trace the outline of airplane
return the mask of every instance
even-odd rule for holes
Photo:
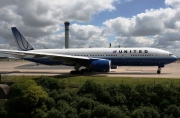
[[[35,49],[31,44],[25,37],[16,27],[12,27],[12,32],[16,43],[18,48],[18,50],[6,50],[2,49],[1,48],[0,53],[10,54],[16,57],[22,59],[41,64],[50,65],[61,65],[74,66],[74,70],[73,70],[69,73],[74,74],[82,74],[85,72],[110,72],[112,66],[156,66],[158,67],[157,71],[157,75],[161,73],[161,68],[162,68],[167,64],[173,63],[173,62],[177,61],[177,57],[171,53],[171,52],[160,49],[154,48],[90,48],[68,49]],[[85,67],[85,69],[80,69],[81,67]]]

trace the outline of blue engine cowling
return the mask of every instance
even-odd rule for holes
[[[101,72],[109,72],[111,68],[111,62],[112,61],[103,59],[101,60],[96,60],[92,61],[91,66],[92,71]]]

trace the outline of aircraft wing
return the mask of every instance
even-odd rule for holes
[[[48,53],[33,51],[24,51],[12,50],[8,50],[0,49],[0,53],[7,54],[15,55],[23,58],[24,57],[27,55],[35,56],[33,58],[48,57],[56,60],[58,59],[67,60],[65,59],[70,60],[90,60],[90,59],[89,57],[77,56],[68,55],[60,54]]]

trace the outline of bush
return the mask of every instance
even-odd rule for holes
[[[108,84],[104,85],[98,84],[91,80],[86,81],[79,89],[74,90],[65,89],[65,83],[62,82],[54,78],[42,77],[35,81],[31,80],[27,80],[16,83],[10,87],[11,90],[8,96],[8,101],[5,106],[0,109],[0,117],[20,117],[26,118],[45,117],[51,118],[49,117],[74,118],[83,118],[102,117],[106,118],[121,117],[127,118],[130,117],[134,118],[139,117],[180,117],[180,105],[179,100],[180,90],[180,86],[175,86],[171,84],[143,84],[133,85],[122,83],[118,85],[110,85]],[[39,86],[37,85],[43,85],[44,89]]]
[[[42,77],[36,79],[37,84],[41,86],[46,89],[50,90],[54,90],[65,89],[66,87],[66,85],[64,81],[59,81],[58,79],[51,77],[46,77],[42,76]]]
[[[58,99],[60,100],[64,100],[68,102],[71,102],[72,100],[72,98],[69,92],[64,92],[60,94]]]
[[[38,109],[33,110],[31,114],[33,115],[30,115],[34,117],[32,118],[47,118],[47,113],[41,109],[36,108]]]
[[[99,105],[96,107],[95,108],[92,113],[92,116],[95,117],[104,117],[108,116],[108,112],[110,111],[110,107],[106,105]]]
[[[65,112],[68,108],[69,110],[69,105],[66,101],[62,100],[59,100],[56,105],[56,108],[62,112],[66,113]]]
[[[47,108],[45,104],[45,100],[46,102],[48,98],[49,98],[47,93],[39,86],[38,87],[34,80],[27,80],[19,82],[11,86],[11,90],[9,94],[9,99],[6,105],[7,107],[6,106],[8,114],[8,115],[16,117],[23,116],[31,116],[32,111],[33,111],[38,108],[43,110],[47,110]]]
[[[79,117],[80,118],[91,118],[91,110],[84,110],[80,112]]]
[[[167,117],[171,117],[169,116],[173,117],[177,117],[176,118],[180,116],[180,107],[178,107],[175,105],[171,105],[167,107],[164,111],[164,116]]]
[[[111,111],[108,111],[107,118],[120,118],[124,117],[124,113],[118,108],[117,107],[113,107],[109,110]]]
[[[57,102],[59,99],[62,92],[63,94],[63,90],[57,90],[59,91],[55,90],[50,90],[52,91],[48,92],[50,97],[52,98]]]
[[[6,107],[0,107],[0,118],[6,118],[7,112],[5,108]]]
[[[98,91],[100,91],[101,88],[99,84],[97,84],[92,80],[88,80],[82,85],[84,86],[81,86],[78,92],[78,94],[81,94],[79,95],[84,94],[91,94],[91,93],[95,95],[96,95]]]
[[[66,118],[78,118],[77,111],[75,108],[70,107],[66,112],[65,116],[66,114]]]
[[[94,103],[95,105],[94,100],[91,100],[93,99],[83,97],[82,99],[80,96],[79,101],[77,108],[78,111],[81,109],[91,110],[94,109]]]
[[[136,109],[133,111],[131,116],[133,117],[131,118],[159,118],[160,116],[159,112],[153,108],[151,107],[141,107],[137,109]]]
[[[52,109],[46,113],[48,114],[47,117],[48,118],[66,118],[65,114],[63,112],[53,108],[54,109]]]
[[[110,101],[111,97],[107,90],[102,85],[98,84],[97,84],[92,80],[87,80],[83,86],[79,89],[78,94],[81,96],[87,95],[91,95],[92,99],[93,97],[95,101],[96,100],[100,101],[104,103],[109,103],[111,100]]]

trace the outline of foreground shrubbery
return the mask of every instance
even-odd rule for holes
[[[42,77],[35,80],[29,80],[18,82],[11,86],[11,90],[9,94],[8,102],[0,110],[0,117],[32,118],[79,118],[77,117],[84,118],[103,117],[112,118],[129,117],[138,118],[149,117],[153,118],[164,117],[180,117],[180,86],[171,83],[167,84],[136,84],[136,85],[121,83],[118,85],[113,85],[109,84],[105,85],[98,84],[93,81],[88,80],[77,90],[71,90],[66,86],[65,82],[54,78]]]

